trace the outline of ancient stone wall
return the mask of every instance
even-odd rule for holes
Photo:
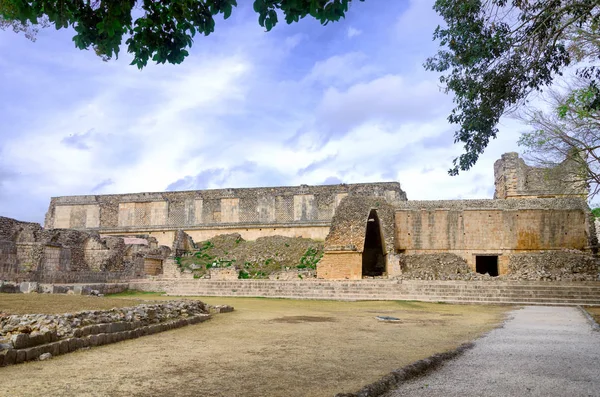
[[[113,309],[109,311],[88,311],[59,315],[37,314],[0,316],[0,367],[39,359],[44,359],[85,348],[118,342],[205,321],[211,317],[210,311],[225,312],[234,310],[229,306],[211,308],[200,301],[172,301],[160,304],[144,304],[133,307]]]
[[[503,154],[501,158],[494,163],[495,183],[494,199],[526,198],[557,197],[581,197],[586,198],[589,191],[587,185],[578,178],[577,163],[569,159],[553,168],[538,168],[529,166],[514,152]]]
[[[569,249],[591,252],[595,239],[595,229],[589,219],[589,209],[584,199],[562,198],[556,199],[486,200],[422,201],[405,202],[398,205],[395,215],[395,246],[398,252],[409,254],[428,254],[448,252],[463,257],[474,271],[476,256],[498,255],[499,274],[509,273],[509,255],[516,253]]]
[[[196,248],[195,243],[191,236],[186,233],[182,230],[177,230],[175,235],[175,239],[173,243],[172,250],[175,256],[179,257],[183,255],[183,253],[192,251]]]
[[[81,230],[97,230],[104,234],[148,234],[158,239],[161,244],[170,246],[177,237],[174,231],[181,229],[197,241],[205,240],[219,234],[238,232],[246,239],[253,240],[261,236],[280,235],[292,237],[325,238],[337,205],[345,196],[379,196],[393,203],[407,199],[398,182],[380,183],[285,187],[211,190],[113,195],[54,197],[51,201],[44,225],[48,229],[73,228]]]
[[[317,274],[318,278],[335,279],[362,279],[362,260],[367,230],[367,223],[371,210],[376,210],[381,230],[383,247],[387,268],[394,260],[394,206],[384,198],[378,197],[348,197],[342,200],[333,219],[330,231],[325,241],[325,253],[317,267]]]
[[[339,280],[358,280],[362,279],[362,252],[354,251],[336,251],[330,250],[325,252],[323,257],[318,264],[317,269],[317,277],[322,279]]]
[[[126,245],[125,239],[110,236],[100,237],[97,233],[70,229],[62,229],[44,230],[37,224],[21,222],[8,218],[0,217],[0,279],[16,281],[32,281],[62,283],[87,282],[111,282],[146,276],[144,269],[148,269],[153,276],[162,270],[162,261],[172,253],[168,247],[159,247],[154,239],[138,239]]]

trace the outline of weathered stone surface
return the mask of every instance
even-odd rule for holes
[[[600,270],[600,262],[598,258],[592,255],[576,251],[568,251],[555,251],[547,252],[517,254],[511,255],[509,262],[509,274],[504,278],[512,280],[530,280],[553,281],[592,281],[599,280]]]
[[[17,356],[17,351],[13,349],[10,349],[3,352],[4,357],[3,364],[4,365],[10,365],[15,364]]]
[[[14,349],[21,349],[29,347],[30,345],[29,335],[24,333],[20,333],[18,334],[12,335],[11,340]]]
[[[23,350],[16,350],[16,354],[15,363],[18,364],[25,362],[27,359],[27,352],[24,348]]]
[[[39,356],[39,360],[41,361],[45,361],[50,359],[54,356],[50,353],[44,353]]]
[[[185,249],[185,240],[176,235],[181,228],[199,242],[223,233],[223,229],[235,230],[252,236],[251,241],[262,236],[295,233],[308,233],[316,235],[303,235],[312,238],[325,236],[335,209],[340,200],[346,196],[380,196],[394,201],[405,200],[406,196],[397,182],[379,183],[257,188],[241,189],[217,189],[196,191],[60,197],[52,198],[44,226],[50,228],[73,228],[82,229],[99,228],[100,232],[115,234],[136,232],[146,234],[156,233],[157,238],[164,239],[161,243],[170,246],[174,242],[174,251]],[[274,233],[274,229],[284,229],[284,233]]]
[[[101,237],[97,232],[66,229],[43,230],[38,224],[23,222],[0,216],[0,280],[21,281],[20,292],[66,293],[70,290],[45,282],[49,281],[53,283],[104,282],[127,280],[144,275],[144,262],[147,258],[158,263],[161,268],[163,262],[170,254],[169,247],[159,247],[153,238],[144,239],[145,244],[137,244],[137,239],[130,244],[126,244],[123,238],[107,236]],[[0,292],[8,292],[9,286],[0,286]],[[73,293],[84,293],[87,291],[77,290]]]
[[[26,361],[32,361],[38,359],[41,354],[41,350],[40,347],[36,346],[37,347],[33,347],[25,349],[26,357]]]
[[[536,197],[567,197],[571,196],[578,197],[586,197],[590,189],[585,181],[576,177],[579,173],[579,163],[568,158],[556,167],[552,168],[540,168],[529,166],[519,156],[516,152],[504,153],[494,164],[495,184],[495,199],[525,198]]]
[[[184,326],[191,323],[187,318],[210,318],[209,306],[198,300],[169,301],[158,304],[144,304],[133,307],[115,309],[104,311],[87,311],[57,315],[36,314],[0,316],[0,341],[4,341],[0,350],[2,357],[2,363],[12,364],[16,361],[21,362],[37,359],[41,354],[49,353],[53,356],[70,352],[83,348],[117,342]]]

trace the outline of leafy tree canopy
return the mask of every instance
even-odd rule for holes
[[[564,68],[576,61],[587,61],[588,66],[581,68],[580,73],[591,79],[598,79],[600,72],[596,67],[599,59],[598,51],[570,52],[570,45],[574,43],[573,49],[582,49],[587,45],[597,49],[598,43],[586,41],[584,35],[575,36],[585,44],[577,44],[569,34],[581,29],[596,30],[600,24],[600,6],[597,0],[535,0],[437,0],[434,9],[444,18],[445,26],[438,26],[433,37],[438,40],[442,49],[425,63],[426,69],[444,73],[440,79],[446,91],[454,94],[455,107],[448,118],[451,123],[458,125],[454,141],[463,143],[465,152],[454,160],[454,166],[448,173],[455,175],[472,167],[487,146],[491,138],[495,138],[498,132],[497,125],[502,115],[522,104],[530,93],[551,84],[556,75],[560,75]]]
[[[192,46],[194,36],[198,33],[208,35],[215,30],[215,16],[222,14],[225,19],[229,18],[237,4],[237,0],[77,0],[0,0],[0,20],[21,24],[20,26],[36,25],[45,18],[57,29],[66,28],[72,26],[76,33],[73,40],[77,48],[83,49],[94,48],[97,54],[105,58],[118,56],[120,46],[125,36],[129,52],[133,54],[132,64],[141,69],[151,60],[160,63],[181,63],[189,53],[187,49]],[[289,25],[309,15],[324,25],[344,17],[352,0],[254,0],[253,6],[258,16],[258,23],[269,32],[277,23],[281,14]]]

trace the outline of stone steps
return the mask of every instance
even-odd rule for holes
[[[158,282],[140,281],[130,283],[130,289],[164,291],[171,295],[267,297],[301,299],[356,300],[410,300],[455,303],[531,304],[586,305],[600,305],[600,283],[594,282],[577,283],[501,282],[407,281],[387,280],[331,281],[296,281],[244,280],[219,281],[203,280],[162,280]]]

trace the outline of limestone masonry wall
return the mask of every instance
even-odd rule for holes
[[[129,244],[122,238],[107,236],[101,237],[98,233],[69,229],[44,230],[39,224],[22,222],[0,216],[0,280],[23,281],[32,281],[54,283],[92,282],[98,283],[119,281],[161,272],[162,261],[172,253],[168,247],[159,247],[155,239],[136,239]]]
[[[495,185],[495,199],[523,198],[577,196],[585,198],[589,192],[587,184],[578,179],[577,163],[568,158],[555,168],[538,168],[529,166],[514,152],[502,154],[501,158],[494,163]]]
[[[348,279],[353,280],[362,279],[362,258],[364,249],[368,218],[371,210],[375,210],[380,223],[386,267],[390,268],[395,259],[394,248],[394,206],[384,198],[378,197],[346,197],[340,204],[333,219],[330,231],[325,241],[325,252],[317,268],[317,277],[328,279]],[[392,203],[398,205],[398,202]]]
[[[300,236],[314,238],[326,236],[337,205],[345,196],[379,196],[396,203],[407,199],[398,182],[360,184],[258,188],[201,190],[193,191],[85,196],[52,197],[45,221],[45,228],[72,228],[82,230],[97,230],[104,234],[148,233],[157,238],[161,244],[170,246],[176,237],[173,232],[178,229],[182,229],[198,242],[220,234],[238,232],[247,240],[269,235]],[[242,229],[237,231],[225,230],[232,228]]]
[[[429,254],[447,252],[461,256],[475,271],[475,260],[477,255],[498,255],[499,274],[509,273],[509,254],[553,250],[572,249],[591,252],[596,243],[594,223],[590,222],[589,209],[584,199],[568,198],[554,199],[486,200],[420,201],[405,202],[398,205],[395,215],[395,242],[397,251],[409,254]]]

